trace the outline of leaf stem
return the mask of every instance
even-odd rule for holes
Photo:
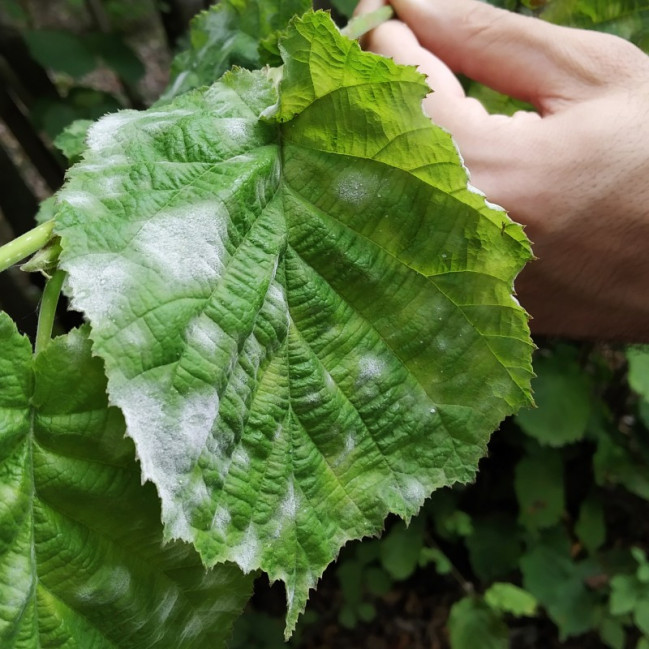
[[[6,244],[0,247],[0,272],[1,272],[36,252],[46,244],[50,240],[54,226],[54,220],[50,220],[36,227]]]
[[[394,16],[394,11],[390,6],[385,6],[372,12],[354,17],[348,23],[341,31],[343,35],[353,40],[357,40],[365,34],[390,19]]]
[[[65,271],[58,269],[46,283],[42,297],[39,314],[35,345],[35,353],[37,354],[46,348],[51,339],[55,315],[62,286],[65,276]]]

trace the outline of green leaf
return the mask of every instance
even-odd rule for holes
[[[516,416],[516,421],[526,433],[537,440],[540,444],[557,447],[582,439],[586,431],[591,409],[590,385],[588,379],[577,362],[575,350],[566,346],[558,349],[549,357],[539,355],[535,361],[534,368],[537,376],[532,383],[537,408],[523,410]]]
[[[648,597],[637,602],[633,613],[633,617],[635,624],[645,635],[649,635],[649,597]]]
[[[649,649],[649,637],[643,637],[641,638],[640,638],[637,645],[636,644],[636,649]]]
[[[560,520],[564,510],[564,492],[563,463],[560,453],[547,449],[541,449],[532,455],[524,457],[517,465],[515,471],[514,486],[519,504],[519,522],[530,530],[537,530],[553,526]]]
[[[518,563],[522,553],[522,545],[518,528],[514,521],[504,515],[482,519],[478,518],[473,520],[473,532],[465,540],[472,569],[482,581],[488,582],[505,576],[518,568]]]
[[[23,35],[32,57],[43,67],[65,73],[76,78],[80,77],[94,70],[97,64],[94,54],[87,46],[81,37],[66,31],[48,30],[26,30]]]
[[[598,573],[598,567],[590,561],[575,562],[570,555],[570,547],[567,537],[541,541],[521,559],[520,565],[523,576],[523,585],[546,609],[550,617],[559,629],[561,639],[586,632],[592,629],[598,621],[597,606],[597,595],[589,589],[586,583],[587,578]]]
[[[605,645],[611,649],[624,649],[626,637],[623,624],[618,621],[608,617],[603,619],[598,629],[599,634],[602,641]]]
[[[146,478],[154,482],[160,494],[168,537],[193,541],[207,565],[234,560],[246,571],[262,568],[287,584],[288,628],[292,628],[320,574],[348,540],[378,534],[389,511],[410,519],[434,488],[472,480],[490,433],[506,414],[529,402],[530,352],[526,316],[510,295],[513,279],[531,252],[521,229],[470,188],[451,138],[423,115],[420,102],[428,90],[420,73],[361,50],[356,43],[343,38],[325,13],[316,13],[296,21],[282,47],[286,62],[277,97],[276,71],[234,71],[207,90],[196,91],[145,112],[123,111],[102,120],[88,132],[89,149],[60,194],[57,221],[73,303],[92,323],[93,352],[105,359],[111,400],[123,410]]]
[[[498,582],[491,585],[484,595],[484,599],[487,605],[488,605],[497,612],[508,613],[520,618],[524,616],[530,617],[535,615],[538,605],[536,598],[525,590],[513,584],[504,582]]]
[[[590,495],[582,504],[575,526],[575,532],[576,534],[590,554],[594,554],[606,541],[606,527],[602,502],[594,495]]]
[[[499,616],[479,598],[467,597],[455,603],[451,609],[448,621],[448,625],[451,649],[474,649],[476,644],[478,638],[480,649],[507,649],[509,645],[509,635],[507,627]]]
[[[637,451],[633,454],[616,438],[614,433],[604,433],[599,435],[596,452],[593,458],[593,466],[596,482],[599,486],[621,485],[629,491],[644,499],[649,501],[649,474],[647,458],[649,455],[646,450],[642,452]]]
[[[100,32],[87,34],[83,37],[83,41],[90,51],[102,62],[116,73],[124,83],[135,85],[145,73],[145,67],[131,48],[118,35],[101,33]]]
[[[435,547],[423,547],[420,553],[418,563],[419,567],[424,567],[434,562],[436,572],[441,575],[445,575],[450,574],[453,570],[453,565],[446,555],[442,551]]]
[[[162,99],[168,99],[203,85],[210,85],[234,65],[252,70],[258,69],[267,62],[260,57],[260,45],[266,54],[276,51],[277,32],[286,28],[292,16],[304,14],[310,7],[312,3],[308,0],[222,0],[218,4],[199,14],[192,20],[190,28],[190,47],[174,59],[171,70],[171,83]]]
[[[543,19],[564,25],[607,32],[622,37],[635,43],[646,50],[649,43],[649,2],[645,0],[617,0],[613,3],[608,0],[556,0],[552,2],[548,2],[542,14]]]
[[[649,347],[634,347],[627,349],[626,353],[628,364],[628,378],[629,386],[645,400],[649,402]]]
[[[140,649],[146,646],[177,648],[188,643],[197,648],[223,647],[234,618],[241,612],[251,588],[251,581],[230,564],[206,575],[196,554],[188,546],[173,543],[163,546],[158,502],[153,485],[141,485],[131,441],[124,438],[124,420],[116,408],[108,408],[102,362],[92,357],[87,336],[77,331],[54,341],[32,362],[31,346],[5,314],[0,314],[0,483],[2,490],[2,509],[0,513],[0,645],[3,649],[63,647],[92,647],[96,649]]]
[[[53,144],[63,153],[70,163],[78,162],[86,148],[86,139],[88,131],[93,121],[80,119],[82,120],[76,120],[64,128],[56,137]]]
[[[424,521],[419,517],[414,519],[408,527],[402,522],[397,523],[384,538],[381,543],[381,562],[383,567],[390,576],[397,581],[404,580],[411,576],[417,568],[421,551],[423,547]]]
[[[642,596],[643,590],[634,575],[614,575],[610,582],[611,590],[611,594],[609,602],[609,609],[611,614],[617,616],[624,615],[632,612],[635,607],[637,600]]]

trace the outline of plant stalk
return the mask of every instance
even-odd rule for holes
[[[35,344],[35,353],[37,354],[46,348],[51,339],[54,321],[57,307],[62,286],[65,276],[65,271],[58,269],[46,283],[42,297],[39,313],[37,330]]]
[[[394,12],[392,8],[388,6],[384,6],[372,12],[354,17],[348,23],[341,31],[342,34],[353,40],[357,40],[370,31],[390,19],[394,16]]]
[[[0,272],[1,272],[36,252],[46,244],[50,240],[54,226],[54,220],[50,220],[36,227],[6,244],[0,247]]]

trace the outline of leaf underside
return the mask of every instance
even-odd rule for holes
[[[93,351],[105,361],[111,401],[122,410],[146,478],[158,487],[167,537],[191,540],[208,566],[231,560],[247,571],[260,568],[286,583],[290,632],[320,574],[347,540],[378,534],[389,511],[409,518],[436,487],[472,479],[490,433],[505,416],[529,401],[531,343],[524,313],[511,296],[512,281],[531,253],[521,229],[470,187],[451,138],[422,115],[421,101],[428,89],[419,73],[361,50],[339,34],[327,15],[311,12],[295,22],[280,45],[285,62],[278,90],[274,70],[231,72],[210,88],[193,91],[145,112],[124,111],[104,118],[89,131],[87,152],[59,196],[56,231],[62,238],[62,265],[69,274],[68,293],[92,323]]]
[[[142,487],[131,441],[124,438],[124,420],[118,409],[108,407],[102,361],[91,357],[87,333],[77,331],[58,339],[33,361],[29,340],[19,335],[9,317],[0,313],[0,482],[3,486],[0,514],[0,644],[4,649],[55,647],[90,649],[128,649],[193,647],[211,649],[223,646],[250,593],[252,580],[231,564],[220,566],[206,575],[198,555],[188,546],[177,542],[164,546],[159,506],[153,485]]]

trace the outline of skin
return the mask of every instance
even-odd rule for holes
[[[521,16],[472,0],[390,0],[399,19],[385,23],[365,37],[364,47],[402,63],[419,66],[434,91],[424,100],[424,112],[452,133],[471,172],[472,183],[486,193],[488,199],[505,207],[514,219],[525,225],[538,260],[528,265],[515,282],[519,299],[532,316],[531,329],[536,333],[586,339],[613,339],[649,343],[649,57],[627,41],[611,35],[555,26],[534,18]],[[467,98],[454,73],[461,73],[496,90],[531,103],[537,112],[518,112],[514,116],[490,115],[476,99]],[[371,11],[386,3],[380,0],[362,0],[357,12]]]

